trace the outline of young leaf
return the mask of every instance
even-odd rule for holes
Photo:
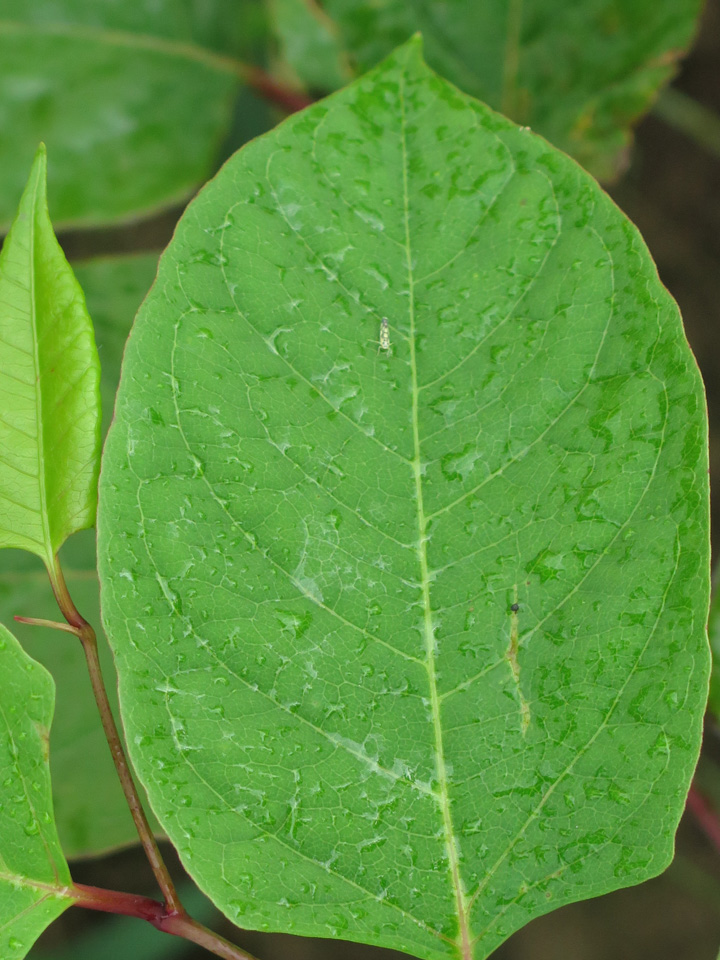
[[[4,0],[0,34],[0,106],[4,123],[0,150],[0,222],[7,222],[13,213],[2,198],[14,198],[25,176],[25,166],[39,139],[47,142],[53,161],[52,206],[55,222],[94,223],[136,216],[182,199],[210,173],[219,143],[230,123],[233,99],[238,87],[237,62],[231,58],[248,53],[248,44],[257,45],[257,3],[210,0],[192,10],[184,0],[135,0],[131,3],[78,3],[73,0]]]
[[[58,688],[57,705],[51,735],[51,765],[56,823],[66,857],[86,856],[137,841],[137,833],[120,786],[98,715],[81,646],[70,638],[53,640],[45,630],[18,623],[14,631],[26,650],[50,671]],[[102,365],[101,390],[104,426],[109,424],[118,380],[123,347],[135,312],[154,279],[158,256],[148,254],[99,260],[75,265],[75,273],[86,295]],[[37,558],[25,553],[3,549],[0,553],[0,622],[11,622],[15,613],[56,620],[59,613],[44,568]],[[99,631],[99,597],[96,570],[94,533],[87,531],[72,537],[61,551],[63,573],[76,606]],[[114,668],[106,642],[99,642],[99,651],[106,678],[113,676]],[[115,707],[114,683],[107,688]]]
[[[701,0],[626,0],[622,3],[555,0],[501,0],[458,0],[452,4],[426,3],[422,0],[394,0],[373,4],[363,0],[325,0],[323,8],[335,19],[348,50],[362,69],[370,68],[415,31],[424,33],[428,62],[443,75],[521,124],[528,124],[601,178],[614,176],[628,144],[631,124],[652,104],[659,87],[672,76],[677,59],[691,41],[701,7]]]
[[[4,452],[0,461],[0,547],[16,547],[36,554],[50,567],[56,552],[71,533],[94,525],[100,448],[99,362],[83,293],[53,233],[46,202],[46,153],[42,145],[37,154],[12,227],[0,254],[0,406],[0,448]]]
[[[430,957],[485,958],[511,931],[555,906],[645,879],[666,867],[698,748],[707,687],[708,515],[706,427],[701,383],[678,315],[636,230],[576,163],[430,73],[413,41],[360,81],[281,125],[238,153],[186,211],[131,333],[102,471],[98,536],[103,617],[119,670],[121,707],[131,752],[157,814],[194,878],[226,913],[244,926],[361,940]]]
[[[0,625],[0,675],[2,679],[2,696],[0,700],[0,956],[5,960],[18,960],[25,956],[40,933],[73,902],[69,895],[70,876],[57,836],[53,817],[48,764],[48,738],[53,709],[54,687],[50,675],[26,654],[6,628]]]

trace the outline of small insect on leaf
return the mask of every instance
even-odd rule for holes
[[[389,323],[387,318],[383,317],[381,321],[379,337],[379,344],[378,353],[380,349],[388,352],[391,347],[389,333]]]

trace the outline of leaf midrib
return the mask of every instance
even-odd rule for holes
[[[40,361],[40,337],[38,328],[36,286],[35,241],[36,216],[38,193],[41,181],[45,175],[44,170],[42,176],[37,174],[33,186],[29,217],[28,232],[29,236],[28,247],[29,269],[30,319],[33,342],[33,365],[35,376],[35,387],[34,391],[37,435],[37,475],[39,490],[40,515],[43,539],[44,554],[41,558],[49,570],[53,565],[53,548],[45,470],[45,421],[43,413],[43,394],[42,373]]]
[[[9,884],[16,888],[28,889],[43,893],[43,899],[48,895],[63,897],[73,901],[72,888],[67,885],[56,885],[39,881],[17,874],[0,870],[0,882]],[[42,901],[38,901],[37,905]]]
[[[412,424],[414,453],[412,463],[417,509],[418,536],[417,549],[422,597],[426,666],[430,691],[430,704],[433,722],[434,750],[439,792],[438,802],[442,815],[445,846],[453,887],[459,928],[456,943],[463,960],[471,960],[473,940],[469,925],[467,898],[460,870],[458,840],[456,836],[450,805],[447,768],[445,758],[436,670],[436,647],[430,595],[430,579],[427,555],[427,518],[424,510],[419,423],[419,395],[415,338],[414,281],[410,234],[407,142],[407,126],[405,108],[405,78],[402,74],[399,90],[399,98],[401,109],[401,129],[404,225],[407,274],[408,278],[409,344],[412,391]]]

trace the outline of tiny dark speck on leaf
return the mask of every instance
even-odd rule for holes
[[[512,612],[517,613],[519,610],[519,604],[517,603],[513,603],[510,608]]]

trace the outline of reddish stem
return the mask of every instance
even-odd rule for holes
[[[697,787],[692,784],[687,799],[686,807],[692,814],[703,831],[718,853],[720,853],[720,821],[716,812]]]
[[[242,74],[246,82],[264,98],[282,107],[290,113],[299,111],[311,105],[315,101],[305,94],[284,86],[262,70],[253,66],[243,66]]]
[[[252,956],[191,918],[183,911],[179,913],[167,909],[165,905],[146,897],[79,884],[74,884],[72,891],[76,905],[88,909],[130,916],[148,921],[158,930],[193,942],[225,960],[256,960]]]
[[[99,712],[104,732],[109,745],[115,767],[141,842],[146,855],[164,898],[168,913],[177,916],[187,916],[179,898],[148,821],[132,776],[121,739],[112,712],[102,676],[95,632],[77,610],[69,594],[57,556],[49,571],[51,583],[59,608],[72,629],[81,641],[86,659],[92,688]]]

